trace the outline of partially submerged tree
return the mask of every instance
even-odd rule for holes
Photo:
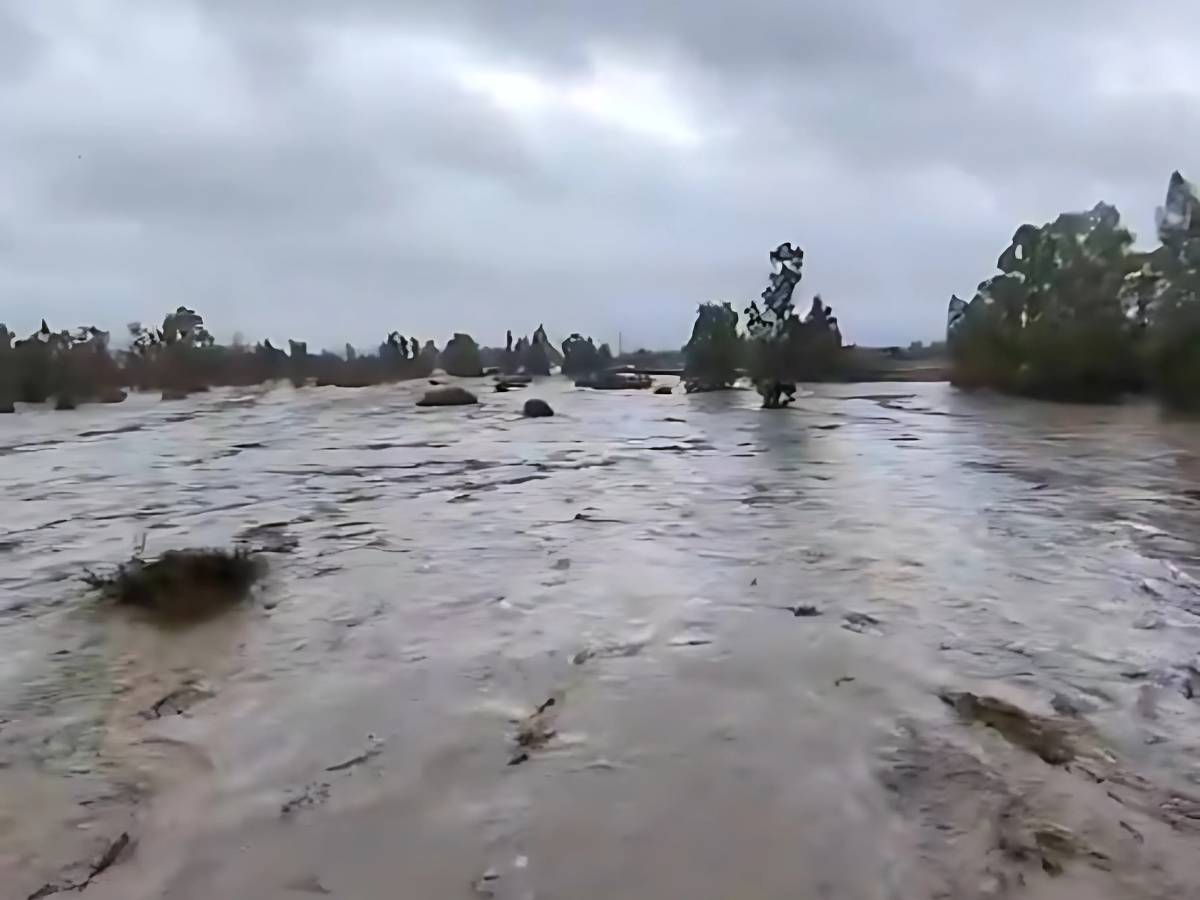
[[[573,333],[563,342],[562,349],[563,358],[562,373],[572,377],[597,373],[605,367],[598,350],[591,337],[585,338],[578,333]]]
[[[473,338],[463,333],[456,333],[447,344],[441,355],[442,366],[448,374],[461,377],[477,377],[483,374],[479,348]]]
[[[746,309],[747,329],[750,339],[750,371],[756,387],[763,399],[763,408],[779,408],[793,401],[797,381],[803,379],[815,380],[828,376],[836,366],[841,348],[841,334],[832,309],[815,296],[809,312],[802,321],[795,311],[792,298],[802,276],[804,251],[785,242],[769,254],[774,269],[767,287],[761,295],[763,306],[753,303]]]
[[[699,305],[691,336],[684,349],[685,361],[684,373],[685,389],[690,392],[721,390],[730,387],[737,378],[743,355],[743,342],[738,332],[738,315],[729,302],[721,304],[705,303]]]

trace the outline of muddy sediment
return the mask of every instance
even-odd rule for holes
[[[0,881],[18,897],[87,881],[85,898],[404,897],[897,897],[1178,898],[1200,885],[1194,845],[1200,834],[1200,684],[1194,644],[1200,585],[1200,427],[1141,408],[1054,407],[927,386],[819,388],[784,414],[763,413],[749,395],[587,391],[549,380],[538,387],[558,415],[546,429],[523,422],[521,392],[495,393],[480,379],[469,415],[417,409],[425,384],[344,392],[216,391],[164,407],[136,394],[116,406],[6,418],[0,476]],[[178,630],[141,615],[110,615],[77,578],[84,569],[109,573],[142,535],[153,553],[172,547],[242,547],[271,560],[254,596]]]

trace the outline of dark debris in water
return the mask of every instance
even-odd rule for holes
[[[575,514],[574,521],[597,523],[602,523],[619,524],[620,520],[595,516],[583,512]]]
[[[881,621],[877,618],[869,614],[857,612],[850,612],[844,616],[843,628],[861,634],[866,632],[880,625]]]
[[[54,884],[46,884],[28,896],[27,900],[36,900],[56,894],[70,891],[83,892],[100,875],[122,859],[134,842],[127,832],[122,832],[119,837],[112,841],[90,869],[89,875],[83,881]]]
[[[169,716],[175,716],[184,714],[194,706],[214,697],[216,693],[199,683],[193,682],[184,685],[164,696],[148,709],[139,714],[145,719],[157,719]]]
[[[119,604],[142,608],[170,620],[192,620],[214,614],[240,601],[265,571],[265,565],[259,556],[244,548],[230,549],[192,549],[166,552],[156,559],[148,561],[135,557],[106,576],[86,571],[83,581],[104,597]]]
[[[560,697],[552,696],[536,708],[535,712],[519,723],[515,736],[517,751],[509,760],[508,765],[513,766],[529,761],[530,752],[544,748],[557,734],[554,721],[561,707]]]
[[[817,607],[810,605],[801,604],[792,606],[780,606],[779,609],[790,612],[795,617],[799,618],[820,616],[821,612]],[[850,614],[854,616],[860,614]]]
[[[1050,765],[1061,766],[1074,759],[1077,754],[1068,730],[1052,719],[1030,713],[1006,701],[965,691],[942,691],[939,695],[943,702],[952,707],[963,720],[980,723],[996,731],[1012,744],[1033,753]]]
[[[281,806],[280,813],[281,818],[290,818],[301,810],[311,808],[322,804],[328,800],[331,786],[325,782],[307,784],[297,795],[289,799]]]
[[[368,735],[369,746],[361,753],[342,762],[326,767],[325,772],[337,772],[351,769],[367,762],[382,752],[383,742],[373,735]]]

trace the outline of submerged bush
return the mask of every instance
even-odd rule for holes
[[[84,580],[88,585],[116,603],[144,609],[166,619],[191,620],[215,614],[244,599],[252,585],[265,573],[265,563],[260,556],[245,548],[230,549],[191,549],[167,551],[156,559],[148,561],[136,556],[109,575],[86,574]]]
[[[449,375],[464,377],[477,377],[483,375],[480,351],[478,345],[470,335],[462,333],[455,333],[442,352],[441,359],[442,366]]]

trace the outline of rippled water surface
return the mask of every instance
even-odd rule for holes
[[[24,899],[44,886],[83,881],[122,832],[132,844],[84,890],[84,897],[255,898],[651,898],[1200,897],[1200,426],[1165,419],[1152,407],[1084,408],[958,394],[944,385],[820,386],[788,412],[760,412],[750,392],[697,396],[588,392],[551,379],[522,392],[482,393],[476,409],[415,409],[417,386],[215,392],[173,405],[147,397],[71,413],[28,411],[0,420],[0,895]],[[147,552],[241,541],[269,550],[270,574],[244,608],[192,628],[168,630],[95,604],[78,576],[122,561],[143,538]],[[1000,697],[1068,731],[1079,753],[1066,765],[1049,765],[1003,730],[965,720],[938,698],[945,689]],[[519,404],[533,394],[557,408],[554,419],[522,420]]]

